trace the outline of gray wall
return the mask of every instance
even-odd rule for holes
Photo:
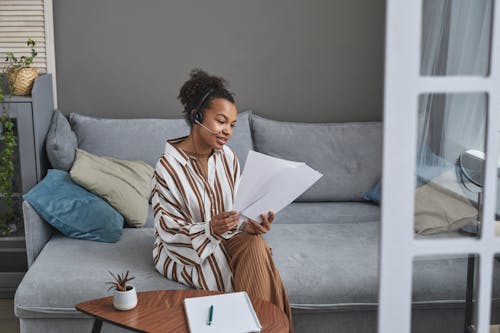
[[[318,122],[380,120],[382,115],[385,0],[273,0],[212,0],[208,1],[180,0],[54,0],[55,41],[59,107],[64,113],[75,112],[94,116],[123,118],[146,117],[177,118],[181,116],[181,107],[176,97],[190,70],[195,67],[201,67],[210,73],[225,77],[230,82],[230,90],[234,91],[239,110],[251,109],[262,116],[279,120]]]

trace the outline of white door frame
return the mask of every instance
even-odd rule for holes
[[[414,257],[419,255],[464,254],[473,253],[479,255],[478,333],[489,333],[489,328],[494,254],[500,252],[500,239],[495,237],[494,231],[500,122],[500,5],[494,0],[493,11],[490,62],[490,75],[486,77],[420,77],[422,0],[387,0],[384,108],[384,135],[382,203],[382,219],[380,243],[378,332],[403,333],[411,331],[412,267]],[[456,93],[460,92],[480,92],[488,94],[488,106],[486,136],[486,161],[482,234],[480,239],[466,239],[414,240],[413,227],[418,102],[420,94],[435,93]]]

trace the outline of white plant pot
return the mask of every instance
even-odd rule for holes
[[[129,289],[126,291],[121,291],[115,290],[114,295],[113,302],[113,306],[118,310],[124,311],[127,310],[133,309],[137,304],[137,295],[136,290],[134,286],[128,286]]]

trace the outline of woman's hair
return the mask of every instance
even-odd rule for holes
[[[223,98],[233,103],[234,103],[233,93],[228,91],[226,88],[227,82],[224,78],[210,75],[201,69],[195,68],[190,73],[190,79],[183,84],[180,90],[178,98],[183,106],[186,119],[190,125],[190,115],[192,110],[197,108],[199,103],[208,92],[212,91],[199,107],[198,111],[202,112],[205,108],[210,107],[211,103],[214,98]]]

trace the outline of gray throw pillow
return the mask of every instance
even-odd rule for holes
[[[75,156],[76,149],[78,145],[77,138],[75,134],[72,130],[68,121],[64,115],[56,109],[53,114],[50,127],[46,137],[46,148],[47,156],[53,168],[68,171],[71,169]]]
[[[241,168],[243,170],[249,150],[254,150],[250,124],[250,119],[252,114],[252,110],[247,110],[239,113],[238,116],[236,127],[233,132],[231,139],[227,142],[227,146],[231,148],[236,154],[240,163]]]
[[[70,112],[69,122],[76,135],[79,148],[96,155],[113,157],[118,159],[132,161],[143,161],[154,167],[164,151],[166,140],[188,135],[190,128],[184,118],[168,119],[141,118],[137,119],[118,119],[93,117]],[[226,144],[237,153],[240,162],[243,166],[249,150],[253,148],[250,126],[250,119],[251,111],[245,111],[238,114],[237,128],[233,131],[233,136]]]

